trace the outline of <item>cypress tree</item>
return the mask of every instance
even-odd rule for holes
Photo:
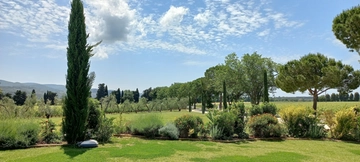
[[[68,68],[66,78],[66,95],[63,107],[63,114],[62,124],[63,132],[65,135],[65,140],[70,144],[75,144],[76,142],[85,140],[85,136],[87,127],[87,123],[89,112],[88,99],[95,74],[93,73],[89,74],[90,63],[89,60],[92,55],[91,53],[94,46],[100,44],[100,42],[92,46],[87,44],[87,37],[83,4],[81,0],[72,0],[71,5],[70,19],[68,25],[68,34],[67,63]]]
[[[223,83],[223,103],[224,109],[227,109],[227,97],[226,84],[224,80]]]
[[[267,76],[267,72],[268,71],[264,70],[264,77],[263,75],[264,79],[264,95],[263,93],[264,97],[264,102],[269,102],[268,86]]]
[[[120,104],[121,100],[121,92],[119,87],[116,92],[116,96],[117,104]]]
[[[106,84],[105,88],[104,95],[103,97],[108,96],[108,88]]]

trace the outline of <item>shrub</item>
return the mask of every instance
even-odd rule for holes
[[[37,122],[31,120],[19,119],[5,119],[7,120],[2,120],[0,126],[0,147],[3,148],[17,148],[28,147],[28,146],[36,144],[37,140],[38,140],[39,126]]]
[[[250,107],[250,116],[258,115],[263,114],[263,110],[262,107],[261,107],[258,105],[253,105],[251,109]]]
[[[237,117],[235,121],[234,128],[234,133],[238,134],[238,137],[241,138],[246,138],[247,136],[245,132],[244,133],[244,128],[246,123],[245,118],[246,114],[245,113],[245,106],[243,102],[234,102],[230,107],[230,112],[236,115]]]
[[[249,123],[249,127],[251,131],[255,137],[280,137],[282,133],[282,130],[276,118],[271,114],[264,114],[260,115],[256,115],[251,117]]]
[[[126,133],[127,131],[126,127],[126,123],[124,122],[125,120],[122,115],[122,112],[121,114],[120,112],[119,117],[116,121],[115,119],[115,128],[114,130],[116,134]]]
[[[277,111],[277,108],[275,104],[270,103],[266,103],[261,105],[261,110],[262,108],[263,113],[268,113],[274,115],[276,115]]]
[[[287,126],[289,135],[295,137],[305,137],[307,132],[308,131],[311,124],[312,124],[310,118],[309,119],[310,110],[302,107],[301,108],[287,107],[289,108],[282,109],[280,113],[282,118]]]
[[[304,108],[303,107],[299,108],[298,108],[291,107],[283,109],[280,113],[282,118],[287,126],[289,135],[295,137],[303,137],[318,138],[322,138],[326,136],[326,133],[322,125],[319,124],[319,120],[314,116],[313,115],[312,110]]]
[[[149,113],[151,114],[146,114],[142,115],[137,119],[131,122],[130,128],[132,133],[135,134],[143,135],[149,138],[152,138],[159,135],[158,129],[159,130],[163,125],[163,123],[160,116],[154,113]]]
[[[334,136],[336,138],[343,139],[352,140],[356,138],[356,128],[358,124],[358,120],[359,120],[354,112],[354,108],[351,108],[347,109],[338,111],[335,115],[335,119]]]
[[[42,127],[41,134],[41,141],[47,143],[59,143],[61,142],[61,138],[56,132],[55,126],[56,126],[54,122],[50,120],[46,120],[46,121],[41,122]]]
[[[236,119],[237,117],[236,115],[230,112],[221,112],[216,116],[213,127],[214,126],[216,126],[221,130],[222,134],[222,138],[225,139],[232,138],[232,135],[233,137],[235,131],[234,131]]]
[[[100,120],[99,124],[99,128],[95,132],[95,137],[94,137],[97,141],[102,142],[106,142],[110,141],[110,139],[114,132],[114,128],[113,121],[115,118],[111,118],[101,117]]]
[[[176,119],[175,120],[175,124],[178,129],[179,129],[180,137],[188,137],[189,135],[192,137],[197,137],[199,132],[204,124],[201,118],[197,116],[186,115],[182,115],[184,116],[181,116]]]
[[[171,139],[178,139],[179,137],[179,131],[177,127],[176,128],[175,124],[171,123],[167,123],[165,126],[159,129],[159,134],[163,136],[169,137]]]
[[[214,140],[218,139],[222,139],[223,137],[223,129],[219,128],[216,124],[215,126],[212,126],[209,131],[209,133],[212,139]]]
[[[88,101],[89,109],[89,113],[87,127],[94,132],[98,129],[101,117],[101,112],[98,106],[100,104],[98,100],[91,98],[89,98],[89,103]]]

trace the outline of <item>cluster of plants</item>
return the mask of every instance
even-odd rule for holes
[[[330,137],[333,138],[345,140],[355,140],[359,141],[360,139],[360,108],[358,107],[350,107],[352,108],[343,109],[336,112],[336,113],[330,110],[329,111],[325,111],[322,113],[322,117],[326,123],[330,128]]]
[[[281,124],[279,123],[277,118],[274,116],[277,114],[277,110],[276,105],[269,103],[265,103],[261,105],[254,105],[249,109],[250,118],[247,124],[250,130],[254,137],[264,138],[265,137],[281,137],[285,133],[283,128]]]

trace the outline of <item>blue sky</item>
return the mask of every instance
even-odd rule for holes
[[[145,0],[84,0],[87,27],[87,31],[90,35],[88,42],[93,43],[103,40],[102,44],[95,49],[95,55],[91,60],[91,71],[95,71],[96,79],[93,87],[97,87],[98,83],[106,83],[110,89],[129,89],[134,90],[138,87],[140,91],[150,87],[169,86],[175,82],[188,82],[203,76],[206,69],[224,62],[225,56],[233,52],[237,53],[239,57],[246,53],[252,53],[256,51],[266,57],[271,57],[275,62],[284,63],[310,53],[319,52],[353,66],[356,69],[360,69],[359,54],[349,52],[343,44],[336,39],[331,30],[332,21],[335,16],[343,11],[359,4],[358,0],[315,0],[288,1],[280,0],[169,0],[159,0],[155,1]],[[0,79],[16,82],[30,82],[54,84],[65,84],[67,35],[67,25],[70,9],[70,1],[64,0],[11,0],[0,2]],[[292,95],[279,91],[275,96],[288,96]],[[306,94],[296,93],[297,96]]]

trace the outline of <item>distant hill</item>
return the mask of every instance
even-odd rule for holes
[[[17,90],[25,91],[28,94],[30,94],[34,88],[38,98],[42,98],[44,93],[48,92],[46,91],[51,91],[57,93],[58,97],[60,98],[66,94],[66,89],[65,85],[48,84],[28,83],[11,82],[3,80],[0,79],[0,89],[2,89],[3,93],[9,93],[13,95]],[[96,95],[97,89],[91,89],[91,93],[92,97],[95,97]],[[109,90],[109,93],[111,93],[111,90]]]

